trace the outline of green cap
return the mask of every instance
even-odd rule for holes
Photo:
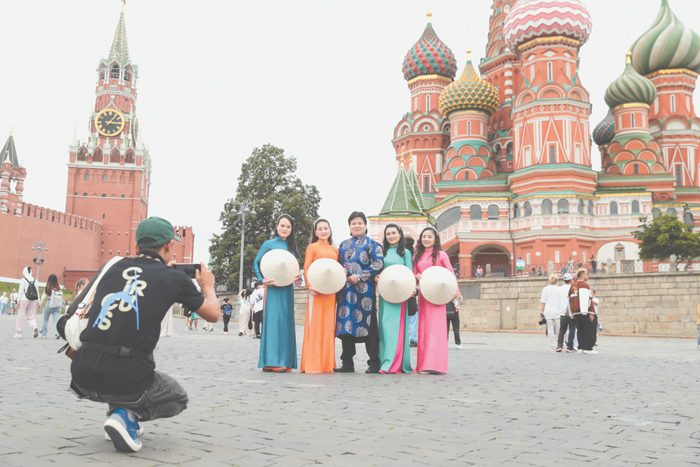
[[[174,239],[181,243],[181,239],[175,235],[174,228],[170,222],[162,218],[156,217],[149,217],[139,223],[136,232],[136,243],[139,248],[146,248],[159,247]]]

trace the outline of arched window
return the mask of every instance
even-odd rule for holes
[[[470,179],[470,175],[468,170],[467,172],[465,169],[464,176],[464,180],[468,180]]]
[[[106,194],[102,194],[102,197],[105,198],[106,196]]]
[[[85,181],[89,181],[89,173],[87,170],[85,173],[84,179]]]
[[[684,215],[684,223],[688,226],[693,227],[694,225],[694,219],[692,213],[688,212],[687,211]]]
[[[84,195],[82,196],[87,197],[88,194],[86,192],[82,194]]]
[[[639,164],[634,164],[633,169],[633,173],[634,175],[638,175],[639,173]]]
[[[636,123],[635,120],[635,114],[633,113],[630,115],[631,119],[631,126],[633,129],[636,125],[634,124]]]
[[[553,79],[553,67],[552,62],[548,62],[547,67],[548,81],[552,81]]]
[[[520,217],[520,213],[519,206],[517,203],[513,206],[513,217],[516,218]]]
[[[477,205],[472,205],[470,208],[470,219],[475,220],[480,220],[482,217],[481,206]]]
[[[119,79],[120,71],[119,67],[117,64],[113,64],[111,68],[111,76],[110,74],[111,79]]]
[[[673,113],[677,112],[676,111],[676,102],[675,95],[671,95],[670,97],[671,111]]]
[[[426,95],[426,112],[429,112],[430,108],[430,95]]]
[[[656,208],[654,208],[653,210],[652,208],[652,213],[653,219],[654,219],[658,218],[661,214],[661,213],[660,209]]]
[[[104,172],[103,175],[102,180],[103,182],[107,182],[108,181],[108,177],[106,172]]]
[[[551,200],[547,199],[545,199],[542,203],[542,214],[545,215],[551,215],[552,213],[552,204]]]
[[[554,164],[557,162],[556,153],[556,147],[555,145],[551,145],[549,148],[549,162],[553,164]]]
[[[584,204],[583,200],[580,200],[579,202],[578,209],[578,213],[580,214],[584,214]]]
[[[618,205],[615,201],[611,202],[609,207],[610,211],[610,215],[618,215]]]
[[[594,215],[594,208],[593,203],[594,202],[590,201],[588,203],[588,215]]]
[[[560,214],[569,213],[569,204],[568,200],[564,199],[560,199],[558,202],[558,213]]]
[[[640,213],[640,206],[638,201],[637,200],[633,200],[631,204],[631,210],[632,214],[636,214]]]
[[[471,127],[472,129],[471,121],[468,121],[467,124],[467,135],[471,135]]]
[[[125,69],[124,76],[124,80],[126,81],[130,81],[131,77],[131,75],[128,69]]]
[[[437,218],[435,225],[438,231],[442,231],[458,223],[461,217],[461,210],[459,206],[455,206],[457,207],[450,208]]]
[[[677,212],[675,208],[668,208],[666,212],[667,215],[677,215]]]
[[[524,205],[524,216],[526,217],[532,215],[532,209],[531,204],[528,200]]]
[[[497,205],[490,205],[488,208],[488,219],[492,220],[500,218],[499,217],[499,209]]]

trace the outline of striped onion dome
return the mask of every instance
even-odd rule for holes
[[[700,74],[700,36],[695,32],[685,26],[672,11],[667,0],[662,0],[661,8],[653,24],[632,46],[632,61],[635,69],[642,75],[647,75],[663,69],[687,69]]]
[[[606,103],[611,109],[623,104],[636,103],[641,103],[651,105],[656,98],[657,94],[654,84],[648,79],[638,73],[631,64],[631,52],[627,52],[626,66],[622,75],[610,85],[606,91],[604,98]]]
[[[406,54],[403,65],[403,74],[405,79],[409,81],[419,76],[430,75],[438,75],[453,79],[456,75],[456,71],[457,67],[455,58],[451,50],[440,40],[432,26],[431,21],[432,14],[428,13],[428,22],[422,36]]]
[[[615,136],[615,119],[613,115],[611,110],[609,110],[607,115],[595,128],[593,132],[593,139],[595,143],[599,146],[603,146],[608,144],[612,141]]]
[[[468,60],[461,77],[447,86],[440,95],[439,104],[440,113],[444,116],[448,116],[450,112],[465,110],[476,110],[483,111],[492,116],[500,106],[500,100],[498,90],[492,85],[479,77],[471,62],[470,51],[468,51]]]
[[[519,0],[510,11],[504,22],[504,37],[507,45],[514,51],[522,44],[540,37],[562,36],[580,41],[582,46],[590,36],[592,28],[592,20],[590,14],[580,0]]]

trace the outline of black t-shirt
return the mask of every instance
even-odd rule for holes
[[[87,328],[81,333],[81,341],[113,346],[121,346],[151,353],[155,348],[160,336],[161,323],[170,307],[177,302],[193,310],[199,310],[205,299],[187,275],[164,264],[158,254],[152,256],[142,255],[135,258],[126,258],[114,264],[101,279],[96,291],[95,298],[87,316],[88,322]],[[71,367],[72,377],[76,384],[82,388],[104,394],[135,394],[143,392],[153,383],[155,363],[152,359],[124,357],[82,348],[74,357]]]

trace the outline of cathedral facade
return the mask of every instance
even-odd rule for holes
[[[623,270],[639,269],[638,244],[631,233],[640,226],[639,217],[673,213],[688,225],[700,226],[700,123],[693,106],[693,95],[700,67],[700,36],[683,25],[665,0],[651,27],[635,42],[626,58],[620,57],[621,76],[611,84],[604,95],[611,112],[594,128],[589,120],[592,106],[579,69],[579,55],[593,28],[590,15],[580,0],[494,0],[485,55],[477,67],[472,62],[469,51],[458,79],[455,55],[437,36],[429,14],[426,30],[404,59],[403,74],[409,85],[411,110],[396,125],[392,141],[400,171],[379,215],[372,218],[372,236],[379,239],[387,222],[401,223],[407,235],[416,238],[424,226],[432,224],[438,229],[442,244],[463,277],[472,277],[477,266],[491,265],[492,271],[511,275],[519,258],[527,264],[527,271],[554,262],[556,270],[571,259],[589,265],[593,254],[598,265],[611,258]],[[600,157],[601,171],[592,170],[592,157]]]
[[[37,251],[31,249],[35,242],[42,241],[49,244],[49,250],[42,255],[41,283],[53,272],[65,286],[70,288],[79,278],[92,276],[99,266],[114,256],[135,255],[135,234],[138,223],[147,217],[151,180],[151,159],[148,149],[141,140],[140,126],[136,109],[138,68],[130,59],[123,7],[108,56],[99,61],[96,73],[95,104],[87,122],[88,134],[84,140],[79,140],[77,127],[69,146],[67,191],[64,213],[24,202],[24,189],[28,174],[18,159],[14,138],[11,134],[2,151],[0,193],[0,232],[5,242],[7,256],[0,264],[0,277],[19,278],[24,267],[33,266]],[[179,226],[174,229],[184,242],[176,245],[176,261],[193,262],[194,234],[191,227]]]

